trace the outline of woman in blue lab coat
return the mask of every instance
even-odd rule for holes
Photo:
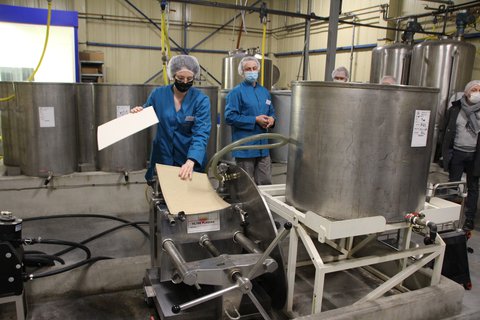
[[[260,69],[260,63],[255,57],[247,56],[240,61],[238,68],[238,73],[246,79],[233,89],[227,97],[227,102],[225,110],[225,117],[226,123],[232,127],[232,140],[233,142],[243,138],[258,134],[265,133],[275,125],[275,115],[274,108],[271,102],[271,96],[267,89],[262,86],[257,82]],[[266,185],[271,184],[271,161],[268,149],[253,149],[251,150],[238,150],[232,152],[238,166],[244,169],[254,180],[257,185]],[[264,139],[247,143],[244,145],[263,145],[268,144],[268,140]]]
[[[152,106],[159,120],[156,136],[153,141],[150,164],[145,176],[147,181],[153,180],[154,170],[156,163],[180,167],[179,176],[183,180],[192,178],[193,171],[203,171],[206,164],[206,148],[211,130],[210,111],[210,102],[208,97],[198,89],[192,87],[194,79],[200,76],[200,67],[196,57],[185,55],[172,57],[167,66],[168,77],[175,82],[171,85],[159,87],[153,90],[144,105],[133,108],[131,112],[138,112],[147,107]]]

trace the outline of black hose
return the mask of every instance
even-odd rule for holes
[[[41,251],[31,250],[26,250],[25,249],[24,254],[28,255],[26,254],[48,254],[46,253]]]
[[[426,224],[430,231],[430,236],[429,236],[431,243],[434,243],[436,239],[437,233],[437,226],[434,222],[430,221],[428,221],[427,224]]]
[[[48,265],[54,265],[54,261],[56,261],[62,264],[63,266],[66,262],[61,258],[55,255],[43,254],[29,254],[24,256],[24,261],[27,265],[29,261],[30,262],[37,262],[37,260],[46,260],[48,261]]]
[[[102,260],[113,259],[110,257],[106,257],[98,256],[100,257],[95,257],[86,259],[68,266],[66,267],[50,271],[38,274],[24,274],[24,279],[25,281],[54,275],[62,273],[90,263],[94,263],[100,260]]]
[[[34,258],[24,257],[23,262],[26,267],[38,267],[49,266],[53,266],[55,265],[54,261],[50,259],[45,257],[40,256]]]
[[[57,215],[43,216],[27,218],[23,219],[23,222],[48,219],[65,218],[100,218],[109,219],[126,223],[132,222],[131,221],[113,216],[108,215],[92,214],[65,214],[63,215]],[[148,234],[145,230],[138,226],[133,226],[141,232],[148,238],[150,238]]]
[[[139,221],[137,222],[132,222],[123,224],[112,228],[95,235],[80,242],[80,244],[85,244],[89,242],[99,238],[109,233],[124,227],[126,227],[131,225],[148,224],[150,223],[147,221]],[[75,248],[70,247],[56,253],[54,255],[60,256],[64,254],[73,250]]]
[[[91,258],[91,253],[88,247],[85,246],[79,243],[75,242],[61,240],[51,239],[34,238],[30,239],[23,239],[22,242],[27,245],[38,244],[42,243],[43,244],[65,245],[71,246],[82,250],[86,253],[87,259]]]

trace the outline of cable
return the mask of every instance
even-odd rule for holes
[[[83,260],[63,268],[50,271],[38,274],[24,274],[24,280],[31,280],[41,278],[58,274],[65,272],[90,263],[94,263],[98,261],[103,260],[112,259],[111,257],[107,257],[99,256],[100,257],[95,257]]]
[[[80,244],[85,244],[92,241],[97,239],[107,234],[122,228],[125,227],[132,225],[147,224],[148,226],[149,222],[147,221],[141,221],[137,222],[132,222],[123,224],[109,229],[95,235],[80,242]],[[74,248],[70,247],[72,248],[67,248],[54,254],[56,256],[60,256],[64,254],[73,250]]]
[[[39,237],[37,238],[28,238],[22,239],[22,243],[26,245],[41,244],[65,245],[81,249],[82,250],[86,253],[86,257],[88,260],[91,256],[91,252],[88,247],[76,242],[67,241],[54,239],[43,239]]]
[[[130,223],[131,221],[113,216],[108,215],[92,214],[66,214],[62,215],[55,215],[47,216],[35,217],[27,218],[23,219],[23,223],[24,222],[39,220],[51,219],[62,218],[100,218],[109,219],[122,222],[125,223]],[[144,234],[147,238],[149,238],[149,234],[142,228],[136,225],[134,225],[134,227]]]
[[[49,262],[53,263],[53,261],[57,261],[63,265],[65,264],[65,261],[61,258],[56,255],[44,254],[29,254],[24,256],[24,262],[26,261],[30,261],[35,262],[36,259],[42,260],[44,259]]]

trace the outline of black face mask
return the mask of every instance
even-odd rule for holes
[[[188,91],[193,84],[193,80],[189,82],[186,83],[182,81],[175,80],[174,84],[178,91],[183,92],[181,93]]]

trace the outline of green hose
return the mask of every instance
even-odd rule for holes
[[[243,138],[232,143],[226,146],[219,151],[211,158],[206,167],[207,174],[212,167],[212,172],[215,178],[221,182],[223,178],[218,172],[217,167],[218,163],[223,156],[232,151],[242,150],[265,149],[270,149],[284,146],[285,145],[290,142],[290,139],[280,134],[276,133],[263,133]],[[251,145],[241,146],[244,144],[249,142],[263,139],[271,139],[280,140],[280,142],[270,144],[260,145]]]

